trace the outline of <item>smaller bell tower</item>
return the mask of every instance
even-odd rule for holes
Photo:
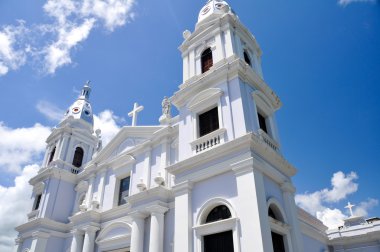
[[[39,173],[29,181],[33,186],[33,193],[34,203],[32,211],[28,216],[29,220],[40,218],[44,218],[63,223],[68,223],[68,217],[71,216],[74,200],[76,195],[75,190],[77,174],[83,171],[83,167],[91,160],[94,153],[100,145],[99,134],[95,134],[93,128],[93,114],[91,105],[89,100],[91,89],[88,81],[82,89],[81,94],[67,110],[62,120],[52,131],[46,142],[47,144],[45,157]]]
[[[98,138],[94,135],[93,124],[93,113],[89,98],[91,92],[91,88],[88,81],[84,86],[79,97],[67,110],[62,120],[47,139],[47,148],[45,158],[42,166],[43,168],[56,167],[70,172],[76,174],[80,172],[85,163],[91,160],[94,152],[95,152],[98,145]]]

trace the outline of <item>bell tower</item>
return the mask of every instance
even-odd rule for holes
[[[85,164],[91,160],[94,153],[99,145],[99,140],[98,136],[94,134],[93,125],[93,114],[91,105],[89,100],[91,89],[88,81],[84,86],[79,97],[75,101],[67,110],[61,122],[54,128],[46,141],[47,145],[44,159],[40,171],[30,182],[33,186],[33,193],[34,203],[32,211],[28,216],[29,220],[40,218],[44,218],[63,223],[68,223],[68,218],[72,212],[73,204],[76,194],[75,190],[77,174],[82,171]]]
[[[232,140],[251,132],[255,133],[276,152],[280,152],[279,138],[274,114],[282,105],[278,97],[264,80],[261,65],[261,58],[262,52],[255,38],[241,22],[228,3],[221,0],[209,0],[200,10],[193,34],[187,30],[183,33],[184,41],[179,48],[183,59],[183,83],[171,99],[174,105],[178,107],[183,124],[180,125],[180,139],[186,139],[186,145],[181,146],[179,153],[180,159],[186,158],[212,147]]]

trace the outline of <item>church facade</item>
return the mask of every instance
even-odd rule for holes
[[[46,154],[40,170],[30,182],[33,187],[34,204],[26,223],[15,228],[19,232],[14,252],[101,252],[105,251],[122,252],[263,252],[380,251],[380,221],[376,219],[359,223],[361,235],[357,235],[357,225],[348,225],[338,230],[326,232],[327,228],[319,221],[295,205],[292,178],[297,171],[281,154],[275,113],[281,106],[280,99],[264,80],[261,65],[261,50],[255,38],[240,21],[226,1],[211,0],[201,9],[194,32],[184,31],[184,43],[180,47],[183,60],[183,82],[172,96],[163,100],[160,124],[155,126],[137,126],[137,113],[143,109],[136,104],[130,115],[133,121],[131,126],[125,126],[103,149],[100,130],[93,130],[93,114],[90,101],[91,88],[88,83],[83,87],[81,95],[68,109],[62,121],[53,130],[47,141]],[[179,115],[172,117],[170,111],[172,104],[178,109]]]

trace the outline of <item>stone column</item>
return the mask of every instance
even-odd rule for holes
[[[268,214],[263,175],[260,170],[260,163],[254,158],[251,157],[247,159],[232,165],[233,171],[235,172],[238,196],[238,206],[237,210],[240,221],[243,225],[241,227],[241,251],[269,252],[273,252],[270,226],[268,218]]]
[[[131,213],[130,215],[132,218],[132,225],[131,244],[131,252],[143,252],[144,236],[144,227],[146,215],[136,211],[136,212]]]
[[[83,236],[84,232],[80,230],[76,229],[71,231],[73,238],[71,244],[70,252],[80,252],[82,251],[83,243]]]
[[[83,248],[82,252],[94,252],[95,239],[96,231],[100,229],[97,227],[91,226],[87,226],[89,227],[84,228],[85,232],[84,239]]]
[[[104,193],[104,186],[106,173],[106,169],[102,169],[99,173],[100,173],[100,179],[98,187],[98,191],[97,195],[99,204],[99,209],[102,205]]]
[[[155,205],[156,206],[151,206],[145,209],[148,211],[150,211],[151,215],[151,219],[149,248],[149,252],[163,252],[164,226],[164,215],[168,210],[168,208],[163,206]]]
[[[32,236],[33,238],[30,250],[30,252],[37,252],[46,251],[46,247],[48,239],[50,236],[51,235],[45,232],[37,231],[32,234]]]
[[[188,182],[184,182],[173,187],[175,197],[175,223],[174,246],[174,252],[192,252],[193,243],[192,238],[192,222],[191,199],[191,195],[192,183]]]
[[[95,175],[90,175],[89,180],[89,185],[88,190],[86,196],[86,204],[88,211],[91,207],[91,205],[93,194],[93,190],[95,179]]]
[[[303,240],[301,235],[300,226],[298,219],[297,207],[296,206],[294,198],[295,189],[291,183],[287,182],[286,182],[281,185],[281,189],[283,190],[283,193],[286,215],[287,213],[288,223],[291,227],[290,231],[293,250],[293,251],[297,252],[301,252],[304,251],[303,248]]]

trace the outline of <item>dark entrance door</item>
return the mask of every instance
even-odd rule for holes
[[[218,233],[210,235],[204,236],[204,252],[234,252],[233,246],[233,242],[232,231],[225,231],[227,232]]]
[[[285,248],[284,243],[283,236],[279,234],[272,232],[271,233],[272,237],[272,241],[274,252],[285,252]]]

